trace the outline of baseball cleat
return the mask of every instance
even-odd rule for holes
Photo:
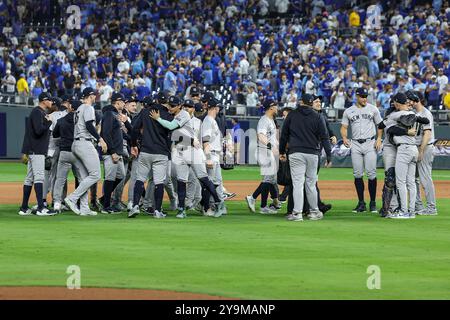
[[[395,214],[390,218],[394,219],[410,219],[410,214],[406,212],[400,212],[396,214]]]
[[[133,207],[133,204],[131,200],[129,203],[128,201],[127,207],[127,211],[131,211]]]
[[[155,210],[154,217],[158,219],[161,219],[166,217],[166,215],[164,213],[160,212],[157,210]]]
[[[249,210],[254,213],[256,212],[256,207],[255,209],[256,201],[251,195],[247,195],[249,196],[246,196],[246,200],[248,205]]]
[[[143,210],[145,214],[146,213],[148,215],[153,216],[155,212],[154,208],[153,207],[150,207],[146,208]]]
[[[132,208],[129,212],[128,214],[128,218],[134,218],[140,213],[140,209],[138,205],[137,205],[133,207]]]
[[[179,207],[178,212],[176,216],[176,218],[183,219],[187,217],[185,210],[181,208],[180,209]]]
[[[355,213],[366,212],[367,210],[366,203],[364,202],[358,202],[358,205],[351,211]]]
[[[215,212],[210,208],[205,212],[204,211],[204,216],[210,217],[214,217],[215,216]]]
[[[271,210],[275,210],[276,211],[281,209],[282,208],[281,205],[277,206],[276,205],[272,203],[272,204],[269,205],[269,207]]]
[[[221,203],[216,203],[216,211],[215,209],[214,217],[219,217],[225,214],[226,214],[226,209],[225,202],[223,201],[219,202]]]
[[[332,206],[331,204],[323,204],[320,208],[319,206],[319,210],[325,215],[326,212],[330,210],[331,210]]]
[[[36,215],[39,216],[53,216],[57,214],[57,212],[53,210],[50,210],[46,208],[42,208],[44,209],[38,210],[36,211]]]
[[[65,198],[64,201],[64,203],[68,206],[70,210],[77,214],[80,214],[80,210],[79,209],[74,202],[72,202],[69,198]]]
[[[311,211],[309,215],[308,214],[308,219],[314,221],[323,219],[323,213],[319,211]]]
[[[21,216],[25,216],[32,215],[32,210],[29,208],[25,208],[27,209],[20,208],[19,212],[17,213]]]
[[[224,193],[224,197],[223,200],[226,201],[231,199],[235,197],[236,197],[236,193]]]
[[[79,216],[80,215],[81,216],[97,216],[97,212],[90,210],[85,212],[80,212]]]
[[[438,215],[437,209],[433,208],[426,208],[417,212],[417,215],[429,216],[433,216]]]
[[[369,206],[371,214],[372,213],[378,213],[378,211],[376,207],[376,203],[375,201],[371,201]]]
[[[303,216],[300,214],[292,214],[288,216],[287,219],[287,220],[292,221],[303,221]]]
[[[278,213],[276,209],[272,209],[271,207],[262,207],[264,208],[260,208],[260,213],[263,214],[276,214]]]
[[[53,208],[55,211],[61,211],[62,209],[61,203],[59,202],[55,202]]]

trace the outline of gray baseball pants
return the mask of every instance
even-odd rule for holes
[[[395,167],[396,177],[396,185],[399,193],[401,210],[403,213],[415,211],[416,191],[415,177],[417,157],[418,155],[418,150],[416,145],[400,144],[397,149],[397,155]],[[408,192],[409,194],[409,202],[408,199]]]
[[[73,167],[77,175],[78,180],[80,176],[78,172],[77,168],[84,170],[84,168],[79,160],[74,156],[72,152],[61,151],[59,157],[57,165],[57,174],[54,188],[53,199],[54,202],[61,203],[63,199],[63,195],[64,187],[66,183],[69,172]],[[87,176],[87,172],[82,175]]]
[[[72,152],[75,157],[81,162],[81,166],[77,168],[80,175],[80,182],[78,188],[71,194],[67,196],[72,202],[76,203],[80,198],[85,196],[87,200],[87,193],[92,185],[96,183],[101,179],[101,175],[100,160],[97,151],[94,146],[92,142],[83,140],[74,140],[72,147]],[[87,176],[83,177],[83,173],[87,173]],[[81,207],[80,205],[80,211],[83,211]],[[85,205],[82,202],[81,205]]]
[[[416,184],[417,193],[416,200],[416,210],[423,206],[420,191],[420,184],[423,186],[425,193],[427,204],[427,208],[432,210],[436,209],[435,189],[434,184],[432,178],[432,166],[434,159],[434,145],[427,145],[424,151],[423,159],[417,163],[416,180],[415,178]]]
[[[375,147],[376,140],[369,140],[361,144],[356,141],[357,140],[352,140],[351,145],[351,155],[354,177],[357,178],[362,178],[365,170],[369,180],[372,180],[376,178],[376,174],[377,154]]]
[[[302,214],[304,202],[304,189],[306,189],[306,195],[308,202],[311,206],[310,211],[318,211],[318,207],[316,183],[318,179],[317,171],[318,163],[318,156],[314,154],[308,154],[296,152],[289,155],[289,159],[293,186],[293,198],[295,199],[293,213],[296,214]]]

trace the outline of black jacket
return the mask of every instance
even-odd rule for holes
[[[101,133],[100,135],[106,143],[108,148],[107,153],[111,155],[115,153],[119,155],[123,155],[123,135],[121,122],[118,118],[119,115],[117,109],[110,105],[103,107],[103,115],[101,125]]]
[[[328,159],[331,157],[331,147],[328,132],[326,128],[325,122],[320,114],[316,112],[312,109],[304,106],[300,106],[299,109],[291,111],[286,118],[282,130],[280,141],[279,150],[280,154],[285,154],[287,145],[289,143],[289,154],[297,152],[319,155],[321,150],[321,144],[323,145]]]
[[[22,152],[24,154],[33,155],[31,154],[47,155],[49,143],[50,131],[49,129],[52,123],[52,122],[45,118],[46,113],[43,109],[39,107],[35,107],[31,112],[29,116],[26,120],[25,134],[23,139]]]
[[[160,154],[170,156],[170,147],[171,143],[170,138],[170,131],[162,126],[150,117],[150,112],[151,108],[144,108],[132,121],[133,130],[132,131],[132,146],[137,146],[138,140],[141,135],[141,128],[143,131],[141,141],[141,152],[152,154]],[[161,118],[168,121],[172,121],[174,117],[170,115],[165,107],[161,105],[155,105],[153,109],[159,109]]]
[[[74,137],[74,113],[72,112],[66,115],[58,120],[56,125],[52,133],[54,138],[61,138],[58,143],[58,145],[61,151],[66,151],[71,152],[71,148],[73,143]]]

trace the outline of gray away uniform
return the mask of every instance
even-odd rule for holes
[[[276,186],[277,182],[278,160],[274,155],[273,150],[278,151],[279,143],[277,137],[277,131],[276,126],[274,120],[270,118],[265,114],[258,122],[257,129],[257,135],[261,134],[265,136],[271,145],[271,149],[268,149],[268,147],[258,140],[256,157],[260,168],[260,173],[262,177],[262,182],[270,183]]]
[[[186,201],[186,207],[191,208],[195,207],[201,200],[201,193],[202,189],[201,185],[194,172],[190,166],[189,170],[189,174],[187,186]],[[202,121],[194,116],[190,119],[194,134],[202,146],[201,131]],[[203,153],[203,151],[200,146],[201,153]]]
[[[343,115],[342,124],[347,126],[351,126],[352,135],[351,150],[351,154],[354,176],[356,178],[362,178],[365,170],[369,180],[372,180],[376,178],[376,173],[377,153],[375,147],[376,126],[382,121],[378,108],[372,105],[368,104],[364,108],[359,108],[355,105],[345,110]]]
[[[422,112],[417,113],[417,116],[429,119],[430,123],[428,124],[422,124],[416,123],[417,136],[416,137],[416,145],[420,146],[422,142],[424,131],[431,130],[431,135],[430,140],[425,148],[422,160],[417,162],[416,181],[417,196],[416,203],[416,211],[422,209],[423,205],[420,193],[420,184],[423,186],[427,202],[427,210],[436,211],[435,189],[432,177],[432,166],[434,158],[434,147],[433,143],[435,139],[434,131],[433,116],[431,112],[428,109],[424,108]]]
[[[207,115],[203,121],[201,129],[202,133],[202,142],[209,142],[210,146],[211,155],[211,159],[213,163],[213,169],[207,168],[207,172],[209,177],[212,182],[216,187],[217,193],[220,199],[224,198],[223,194],[222,179],[221,169],[220,165],[220,161],[222,154],[222,139],[220,130],[217,123],[215,119],[208,115]]]
[[[393,140],[397,147],[397,154],[395,166],[396,180],[396,184],[400,199],[401,213],[415,212],[416,190],[415,175],[418,152],[416,144],[416,138],[408,135],[404,135],[402,136],[394,136]],[[397,121],[401,116],[405,115],[416,114],[412,111],[400,111],[393,113],[392,120]],[[408,190],[409,192],[409,205],[408,202]]]
[[[382,152],[385,174],[385,185],[388,185],[389,190],[383,190],[383,201],[389,201],[385,205],[389,205],[384,209],[390,208],[392,212],[398,207],[398,203],[397,198],[392,196],[395,190],[395,165],[397,154],[397,147],[391,143],[387,130],[398,123],[392,118],[394,113],[389,114],[384,121],[385,126],[384,130],[385,138],[383,141],[383,154]],[[384,193],[388,191],[390,192],[389,196]]]
[[[99,158],[98,153],[93,143],[95,139],[89,132],[86,127],[86,122],[91,121],[95,121],[95,111],[93,107],[85,104],[83,104],[76,110],[75,117],[74,140],[72,147],[73,154],[80,160],[82,167],[76,168],[80,175],[80,183],[77,189],[71,194],[67,198],[75,204],[80,198],[80,212],[83,213],[90,211],[88,203],[88,191],[90,187],[99,181],[101,177],[100,159]],[[88,172],[86,177],[81,176],[83,172]]]

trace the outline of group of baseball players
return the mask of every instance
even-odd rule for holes
[[[170,210],[177,210],[176,218],[186,218],[187,209],[195,209],[210,217],[220,217],[227,214],[225,200],[236,195],[227,192],[223,185],[221,169],[226,124],[221,105],[211,92],[202,92],[196,87],[191,87],[185,100],[161,91],[143,99],[141,111],[137,113],[137,100],[133,97],[126,99],[121,93],[113,93],[110,104],[97,113],[94,108],[96,91],[88,87],[82,91],[81,102],[67,97],[57,98],[44,91],[39,97],[39,105],[34,108],[27,119],[22,151],[28,169],[23,189],[23,201],[18,215],[52,216],[64,210],[70,210],[81,216],[96,216],[98,211],[107,214],[113,214],[128,210],[128,218],[134,218],[142,211],[157,218],[167,217],[161,208],[165,189],[171,201]],[[75,191],[67,195],[67,178],[71,169],[75,177]],[[101,197],[97,198],[97,184],[101,178],[101,160],[104,167],[104,178]],[[37,205],[34,210],[28,205],[33,185],[36,193]],[[128,182],[128,206],[122,202],[123,189]],[[47,194],[52,196],[53,209],[47,203]],[[92,199],[89,204],[89,191]]]
[[[83,216],[97,215],[97,211],[107,214],[115,214],[127,210],[129,219],[135,217],[142,211],[157,218],[167,217],[162,208],[164,189],[168,194],[171,205],[169,210],[177,210],[176,218],[186,218],[187,210],[195,208],[206,216],[219,217],[227,213],[224,200],[233,196],[224,192],[221,167],[224,146],[225,122],[220,103],[210,91],[202,92],[195,85],[188,92],[184,100],[161,91],[143,99],[141,112],[137,112],[137,100],[133,97],[126,99],[119,92],[112,95],[111,104],[96,112],[93,106],[97,92],[91,88],[84,89],[80,102],[69,97],[56,98],[45,92],[39,96],[39,105],[33,109],[27,120],[22,152],[28,169],[23,188],[23,201],[18,214],[44,216],[55,215],[65,209]],[[385,176],[380,214],[383,218],[412,219],[417,215],[437,215],[434,186],[431,176],[433,157],[434,126],[432,114],[424,105],[424,98],[420,92],[410,91],[395,94],[383,120],[377,107],[367,103],[368,91],[364,88],[357,88],[357,102],[344,112],[340,132],[345,146],[351,149],[355,188],[358,196],[358,203],[353,212],[366,212],[363,175],[367,174],[370,199],[369,212],[377,213],[376,199],[377,181],[376,173],[377,153],[383,149]],[[322,202],[317,182],[322,150],[326,155],[325,166],[331,166],[331,146],[338,142],[322,110],[322,97],[304,93],[298,106],[284,109],[282,130],[278,129],[276,118],[279,112],[277,102],[269,99],[263,102],[264,114],[258,122],[256,157],[261,170],[262,181],[253,194],[246,197],[249,209],[256,213],[256,199],[261,196],[261,214],[276,214],[281,207],[277,176],[280,162],[288,165],[290,180],[283,193],[288,195],[287,220],[302,221],[305,214],[310,220],[320,220],[332,206]],[[67,195],[67,176],[72,169],[76,180],[76,190]],[[101,160],[104,166],[104,177],[102,196],[97,199],[97,184],[101,178]],[[34,213],[28,204],[33,185],[38,203]],[[128,182],[128,206],[122,202],[123,189]],[[421,202],[420,185],[425,189],[426,206]],[[53,209],[45,202],[49,193],[52,197]],[[352,139],[347,138],[350,126]],[[273,202],[268,205],[269,194]],[[92,197],[89,206],[89,191]]]

